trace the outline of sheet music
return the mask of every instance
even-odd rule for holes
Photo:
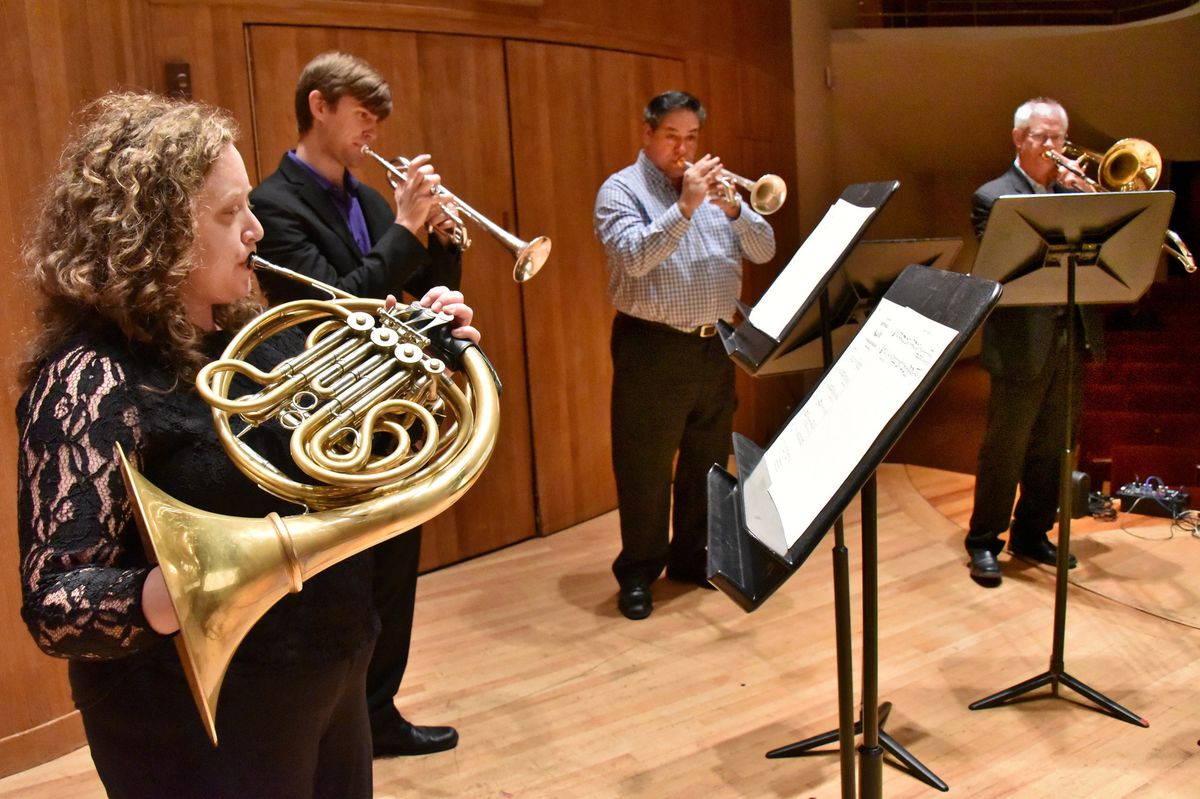
[[[884,298],[856,337],[803,406],[767,450],[755,473],[764,468],[768,470],[766,490],[782,523],[784,537],[783,555],[793,546],[857,466],[885,426],[923,380],[956,336],[956,331]],[[779,552],[780,541],[757,535],[753,519],[747,519],[750,531],[766,545]]]
[[[876,210],[872,207],[861,207],[840,199],[828,211],[822,220],[805,241],[782,272],[752,310],[749,320],[754,327],[778,340],[802,304],[809,299],[823,279]]]

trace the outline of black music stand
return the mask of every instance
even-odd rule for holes
[[[1077,304],[1134,302],[1144,294],[1154,277],[1173,203],[1173,192],[1148,192],[1023,195],[1002,196],[994,203],[975,263],[974,274],[1004,283],[1003,305],[1065,305],[1067,310],[1067,375],[1074,369]],[[1052,696],[1059,697],[1059,684],[1067,685],[1114,717],[1145,728],[1149,722],[1065,672],[1064,649],[1072,495],[1073,413],[1070,380],[1066,381],[1066,433],[1060,471],[1059,530],[1052,649],[1048,671],[970,704],[972,710],[996,707],[1049,683]]]
[[[833,365],[835,347],[840,354],[857,328],[846,324],[856,306],[854,295],[839,270],[876,214],[899,186],[897,180],[848,186],[753,310],[739,304],[744,320],[736,330],[722,321],[717,326],[727,352],[739,366],[754,376],[776,375]],[[831,552],[834,570],[835,631],[842,784],[854,788],[854,709],[848,549],[845,544],[843,518],[839,515],[834,523],[835,544]],[[773,566],[774,561],[766,557],[751,567],[758,570],[751,590],[763,597],[784,581],[791,572]],[[760,449],[736,434],[733,444],[737,460],[757,461]],[[745,594],[735,591],[729,595],[740,603]],[[763,308],[774,308],[764,318]],[[835,298],[836,310],[830,302],[831,293]]]
[[[853,745],[854,727],[862,731],[860,778],[864,797],[882,795],[881,765],[884,749],[902,761],[912,775],[944,791],[948,787],[878,728],[891,706],[878,706],[878,599],[874,471],[966,345],[1001,293],[997,283],[919,266],[909,266],[885,295],[887,313],[876,313],[766,451],[739,436],[735,439],[738,479],[716,466],[709,472],[709,580],[747,611],[754,610],[801,565],[859,490],[863,489],[863,687],[861,723],[855,726],[842,711],[839,731],[769,752],[770,757],[787,756],[814,746],[840,739],[843,796],[855,796],[852,761],[847,775],[846,754]],[[821,468],[832,476],[810,508],[817,508],[798,535],[788,534],[787,525],[798,520],[788,509],[781,513],[767,492],[774,479],[791,486],[790,478],[773,478],[761,465],[775,447],[795,448],[797,431],[826,430],[815,422],[814,414],[866,400],[867,405],[878,402],[884,417],[870,421],[856,416],[854,433],[863,450],[850,447],[841,468],[831,466],[820,452]],[[903,340],[927,355],[927,362],[907,373],[916,387],[881,398],[878,380],[854,380],[879,364],[896,362],[883,356],[891,340]],[[887,325],[895,323],[897,313],[921,321],[905,336],[890,340]],[[941,349],[927,344],[928,334],[922,324],[944,337]],[[844,439],[834,417],[827,417],[830,433]],[[842,691],[843,660],[839,641],[839,699]],[[847,586],[835,568],[835,581]],[[802,445],[798,460],[806,458]]]

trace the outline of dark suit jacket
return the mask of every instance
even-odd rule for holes
[[[1053,350],[1052,346],[1063,310],[1061,306],[998,307],[988,318],[984,326],[981,359],[983,364],[992,376],[1018,380],[1038,375],[1046,364],[1047,355]],[[1028,181],[1014,164],[1002,175],[977,189],[972,201],[972,219],[977,235],[982,238],[993,204],[1002,195],[1035,193]],[[1083,326],[1085,347],[1092,357],[1101,358],[1103,350],[1102,318],[1095,306],[1077,306]],[[1057,193],[1072,192],[1056,183],[1052,190]]]
[[[359,185],[358,195],[374,248],[363,255],[333,201],[308,170],[284,155],[277,170],[260,183],[250,194],[253,209],[266,231],[256,250],[263,258],[361,297],[380,299],[390,293],[399,296],[402,290],[418,298],[436,284],[458,289],[461,281],[461,253],[457,247],[445,247],[433,236],[428,249],[407,229],[395,223],[395,215],[386,199],[366,185]],[[328,299],[325,294],[273,274],[259,272],[260,283],[272,304],[305,297]]]

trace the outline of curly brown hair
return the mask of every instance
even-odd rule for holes
[[[68,142],[39,205],[35,228],[22,252],[32,280],[45,299],[38,315],[44,327],[22,372],[27,381],[40,362],[69,335],[106,321],[115,324],[130,340],[145,343],[157,350],[182,379],[190,381],[207,359],[200,349],[203,332],[189,321],[179,292],[194,262],[195,200],[207,175],[225,147],[235,141],[239,127],[227,112],[201,103],[175,100],[149,93],[108,94],[85,107],[80,126]],[[217,309],[217,321],[228,330],[239,327],[261,309],[252,299]]]

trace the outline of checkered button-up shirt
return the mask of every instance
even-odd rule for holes
[[[744,202],[738,218],[730,220],[721,209],[706,201],[695,210],[690,221],[682,215],[677,204],[680,195],[667,177],[640,151],[637,162],[609,177],[599,190],[594,211],[594,231],[607,252],[609,298],[617,309],[626,314],[688,331],[720,319],[732,320],[741,286],[743,257],[760,264],[772,258],[776,250],[773,229]]]

